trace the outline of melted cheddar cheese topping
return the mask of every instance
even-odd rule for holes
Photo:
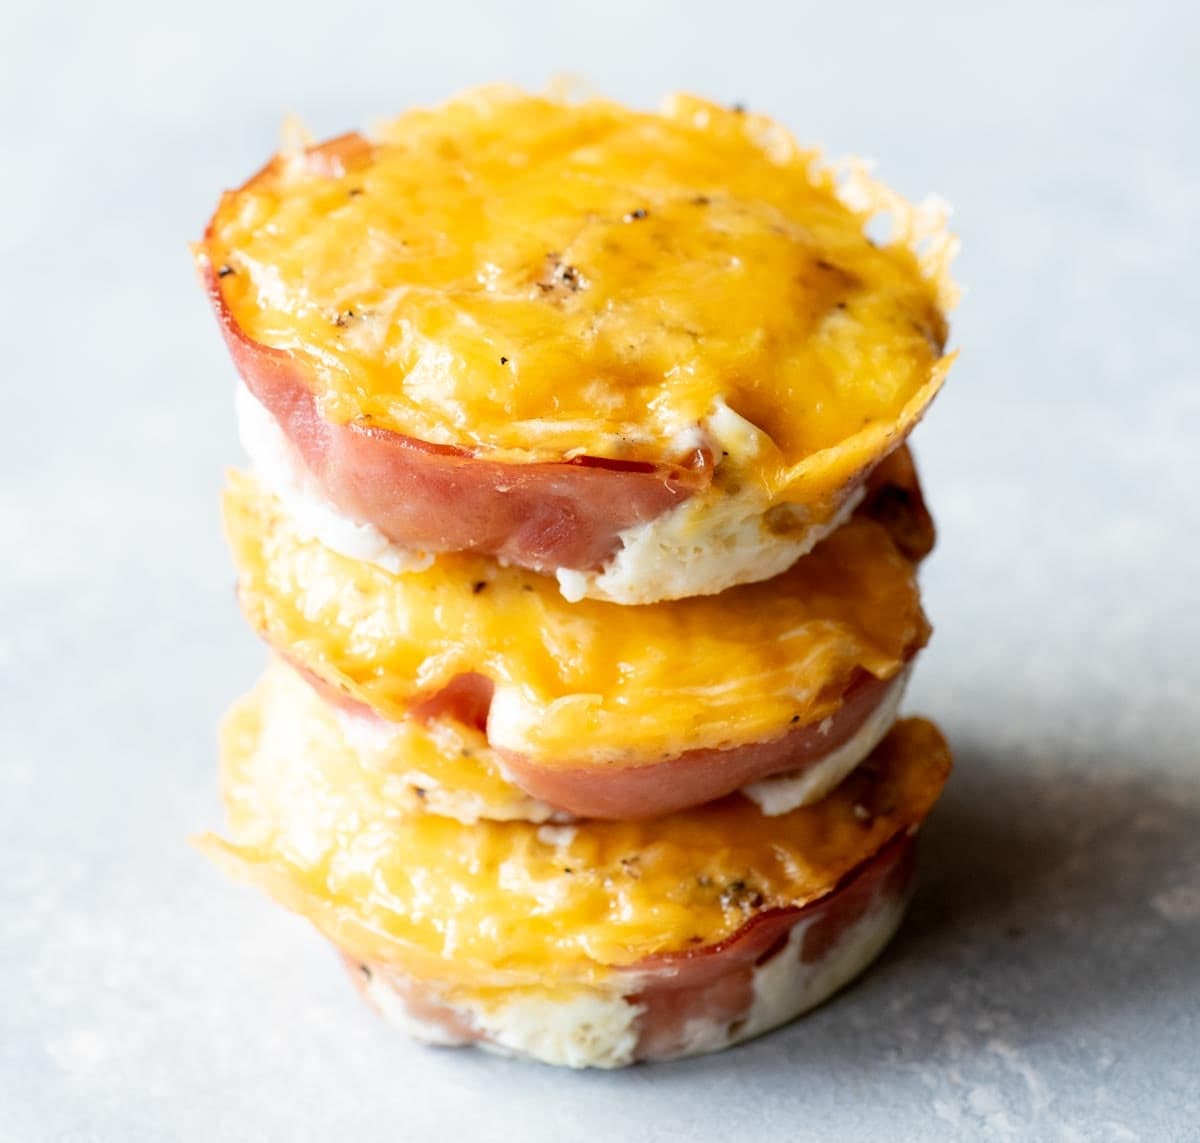
[[[390,799],[386,771],[360,767],[351,752],[321,729],[306,738],[311,724],[265,717],[260,700],[253,695],[234,708],[223,730],[223,780],[231,839],[205,838],[203,845],[227,866],[310,919],[332,940],[358,959],[394,965],[418,977],[476,985],[589,981],[655,954],[691,950],[729,938],[759,912],[803,905],[833,891],[841,880],[895,837],[915,829],[935,800],[950,769],[949,749],[934,726],[918,719],[900,723],[862,766],[821,803],[769,819],[739,795],[647,823],[587,822],[567,827],[488,821],[467,826],[446,817],[407,812]]]
[[[657,113],[638,112],[601,99],[570,102],[495,86],[466,93],[437,108],[408,112],[368,141],[356,135],[276,159],[243,188],[225,195],[199,249],[234,320],[251,339],[301,357],[325,419],[366,425],[519,463],[585,456],[650,462],[683,461],[706,441],[710,420],[734,414],[745,426],[739,455],[715,458],[732,483],[753,485],[769,501],[820,502],[896,442],[933,397],[947,365],[945,313],[954,295],[946,268],[955,248],[938,207],[914,208],[852,167],[844,179],[770,120],[685,96],[671,97]],[[866,234],[872,216],[883,213],[892,221],[891,240],[876,244]]]
[[[252,626],[287,657],[392,721],[463,674],[482,674],[496,684],[487,731],[492,745],[519,752],[544,765],[649,764],[688,750],[760,742],[833,713],[857,670],[890,679],[928,636],[912,564],[899,552],[885,527],[868,518],[856,516],[787,572],[770,581],[733,588],[721,594],[629,608],[591,599],[567,604],[550,578],[468,554],[442,554],[427,569],[398,574],[342,556],[298,533],[277,502],[250,478],[234,476],[225,500],[226,526],[239,574],[240,599]]]

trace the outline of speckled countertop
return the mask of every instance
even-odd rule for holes
[[[8,6],[0,50],[0,875],[0,1138],[6,1141],[423,1140],[1190,1140],[1200,1138],[1200,357],[1195,264],[1200,253],[1199,8],[1184,4],[849,5],[648,3],[483,5],[250,4],[156,5],[119,0],[99,7]],[[236,459],[229,367],[185,256],[219,190],[258,165],[290,109],[327,134],[489,77],[539,84],[556,69],[588,74],[603,90],[641,103],[683,86],[778,113],[807,140],[877,157],[881,173],[912,195],[936,189],[956,204],[967,292],[954,332],[964,356],[916,443],[943,540],[924,577],[937,630],[908,704],[941,720],[957,749],[959,769],[928,828],[922,889],[900,938],[864,981],[791,1029],[720,1057],[617,1074],[576,1074],[412,1046],[360,1007],[326,947],[300,923],[224,881],[184,841],[218,821],[213,728],[220,711],[254,676],[263,654],[237,618],[216,512],[222,468]]]

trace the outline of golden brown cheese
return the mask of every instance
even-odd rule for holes
[[[892,678],[928,635],[912,564],[899,553],[883,525],[857,516],[782,576],[719,594],[633,608],[592,600],[567,604],[551,579],[469,554],[442,555],[428,569],[395,575],[377,566],[351,560],[299,535],[276,501],[250,478],[234,476],[226,496],[226,527],[239,573],[241,602],[253,626],[290,659],[395,721],[418,699],[435,694],[460,674],[480,673],[497,684],[488,730],[491,741],[548,766],[605,762],[645,765],[690,750],[763,741],[833,712],[854,673],[862,668],[879,678]]]
[[[206,838],[202,845],[229,868],[309,918],[349,955],[424,977],[484,986],[532,982],[580,983],[603,977],[606,967],[631,964],[651,955],[720,942],[765,910],[800,906],[822,896],[893,838],[916,827],[936,799],[950,768],[949,749],[934,726],[918,719],[900,723],[864,765],[822,802],[770,820],[739,796],[647,823],[591,822],[564,827],[490,821],[467,826],[447,818],[405,811],[389,797],[387,772],[358,766],[353,753],[323,732],[306,739],[306,725],[265,717],[259,698],[252,696],[234,708],[223,731],[224,788],[231,839]]]
[[[334,423],[356,422],[506,460],[531,461],[580,456],[656,461],[687,456],[700,428],[727,406],[750,423],[745,455],[725,458],[727,480],[753,483],[769,501],[817,502],[882,453],[920,416],[944,374],[945,311],[953,295],[946,268],[954,247],[939,214],[911,207],[855,169],[846,184],[772,121],[685,96],[672,97],[658,113],[642,113],[597,98],[575,103],[489,87],[401,117],[368,142],[353,137],[319,157],[279,157],[243,189],[225,195],[199,253],[223,273],[218,287],[235,320],[252,339],[308,358],[321,411]],[[895,229],[886,245],[868,240],[866,223],[883,210]]]

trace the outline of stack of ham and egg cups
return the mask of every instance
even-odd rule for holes
[[[906,677],[929,634],[915,575],[934,538],[905,439],[943,381],[951,242],[937,209],[913,209],[855,167],[835,173],[768,119],[677,96],[655,114],[489,87],[402,117],[369,140],[354,134],[280,156],[217,207],[197,259],[240,376],[239,425],[253,467],[230,478],[225,515],[246,616],[275,652],[265,676],[226,720],[222,771],[230,834],[204,843],[226,866],[309,919],[337,946],[372,1004],[425,1041],[480,1044],[568,1066],[610,1066],[717,1050],[781,1024],[843,986],[878,953],[899,923],[912,878],[914,835],[948,776],[949,750],[931,723],[896,718]],[[878,214],[891,220],[886,243],[866,233]]]

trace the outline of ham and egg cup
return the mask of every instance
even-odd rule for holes
[[[253,628],[358,730],[357,740],[384,744],[405,720],[450,720],[478,735],[498,773],[545,816],[620,819],[649,818],[694,806],[742,789],[771,815],[820,798],[862,760],[893,723],[909,667],[930,632],[919,598],[915,566],[934,541],[907,450],[900,450],[873,473],[857,510],[841,528],[778,577],[708,596],[631,608],[597,600],[565,601],[550,578],[471,553],[442,554],[424,568],[397,572],[338,554],[313,537],[253,478],[234,475],[226,495],[226,526],[239,576],[239,597]],[[435,776],[421,788],[452,799],[457,782]],[[456,816],[513,817],[509,806],[494,814],[474,801]]]
[[[485,820],[469,825],[439,814],[417,811],[394,795],[392,765],[365,765],[333,710],[314,713],[276,675],[235,707],[223,730],[223,790],[229,821],[228,838],[202,838],[202,847],[229,870],[309,920],[340,950],[365,995],[382,1014],[422,1040],[447,1046],[471,1043],[568,1067],[609,1067],[718,1050],[772,1029],[826,999],[861,971],[881,950],[901,920],[913,873],[914,835],[949,775],[950,755],[936,728],[921,719],[898,722],[865,762],[819,803],[770,818],[738,795],[650,821],[559,824]],[[460,745],[412,722],[408,727],[410,759],[396,755],[395,767],[420,766]]]
[[[679,95],[649,114],[595,98],[574,102],[494,86],[466,93],[434,109],[412,111],[367,138],[355,133],[279,155],[240,189],[226,193],[195,251],[212,303],[244,385],[239,401],[242,433],[263,483],[310,519],[322,521],[327,544],[395,566],[417,566],[435,552],[468,552],[556,577],[564,596],[637,604],[713,593],[780,574],[848,518],[872,469],[903,442],[939,388],[948,366],[946,313],[955,298],[947,267],[955,246],[939,206],[912,207],[857,167],[832,168],[765,117]],[[884,241],[871,236],[883,217],[891,229]]]

